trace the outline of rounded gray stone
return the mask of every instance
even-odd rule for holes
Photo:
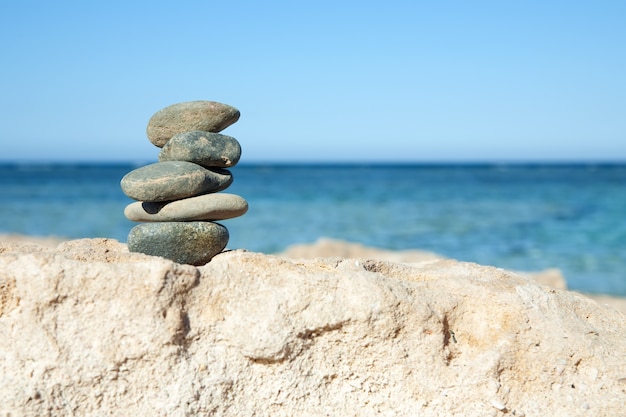
[[[231,167],[237,164],[241,155],[241,147],[239,143],[235,138],[217,133],[201,131],[189,131],[176,134],[164,145],[158,157],[160,161],[170,161],[175,160],[192,162],[207,167]]]
[[[163,147],[167,141],[177,133],[195,130],[211,132],[219,132],[237,121],[240,116],[239,110],[229,105],[211,101],[191,101],[172,105],[158,111],[150,118],[147,128],[147,136],[151,143],[158,147]]]
[[[225,193],[213,193],[164,203],[148,202],[135,202],[130,204],[125,208],[124,213],[127,218],[132,221],[143,222],[160,222],[183,221],[206,220],[223,220],[241,216],[247,212],[248,208],[248,204],[246,200],[238,195]]]
[[[152,164],[139,168],[130,172],[123,177],[120,184],[123,191],[130,198],[141,201],[150,202],[159,202],[175,200],[194,196],[206,193],[220,191],[227,188],[232,182],[232,174],[227,170],[218,168],[208,169],[194,163],[183,161],[166,161]]]
[[[128,248],[130,252],[136,252],[166,258],[181,264],[188,264],[197,266],[205,264],[226,247],[229,239],[229,234],[227,228],[215,222],[197,221],[199,222],[173,222],[143,223],[136,226],[130,231],[128,238]]]

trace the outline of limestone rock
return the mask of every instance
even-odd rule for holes
[[[247,212],[248,208],[248,204],[246,200],[237,195],[226,193],[213,193],[164,203],[146,202],[135,202],[130,204],[126,207],[124,212],[126,217],[131,221],[144,222],[192,221],[197,220],[223,220],[241,216]]]
[[[299,244],[288,247],[281,255],[293,258],[304,258],[308,259],[337,257],[344,258],[371,258],[393,262],[408,263],[416,263],[431,260],[444,259],[444,256],[427,251],[419,250],[409,250],[395,251],[365,246],[359,243],[354,243],[336,239],[325,238],[321,238],[312,244]]]
[[[174,104],[164,108],[155,113],[149,120],[147,128],[147,135],[149,140],[157,147],[163,147],[170,138],[178,133],[195,130],[211,132],[219,132],[236,122],[240,116],[239,110],[229,105],[211,101],[191,101]]]
[[[137,252],[166,258],[181,264],[202,265],[210,261],[214,256],[225,248],[229,239],[228,229],[217,223],[205,221],[194,221],[192,222],[163,222],[139,224],[131,230],[128,236],[128,249],[132,252]]]
[[[220,167],[224,168],[231,167],[237,164],[241,156],[241,147],[239,143],[235,138],[217,133],[198,131],[190,131],[177,134],[170,139],[163,147],[158,157],[160,161],[176,160],[181,161],[187,161],[195,163],[205,167]]]
[[[24,252],[21,246],[0,253],[0,392],[2,414],[11,416],[122,415],[182,416],[201,415],[234,416],[365,416],[384,415],[407,416],[544,416],[621,415],[626,405],[626,316],[579,294],[544,287],[518,275],[494,268],[447,260],[432,260],[410,265],[368,259],[338,259],[297,260],[242,251],[223,252],[199,268],[141,254],[128,253],[125,244],[101,239],[64,242],[54,249]]]
[[[390,250],[362,245],[362,244],[327,238],[321,238],[312,244],[300,244],[292,245],[280,254],[295,259],[299,258],[312,259],[323,257],[360,258],[368,258],[392,262],[404,263],[409,265],[429,260],[441,260],[447,258],[442,255],[428,251],[412,249],[406,250]],[[566,280],[561,271],[555,268],[551,268],[543,271],[521,271],[516,273],[545,285],[560,289],[567,289]],[[620,298],[611,304],[617,305],[620,311],[626,311],[626,306]]]
[[[183,161],[166,161],[148,165],[135,169],[124,176],[121,181],[121,188],[127,196],[136,200],[148,202],[160,202],[180,199],[210,192],[216,192],[227,188],[232,182],[232,174],[226,169],[208,169],[194,163]]]

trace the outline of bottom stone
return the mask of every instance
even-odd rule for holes
[[[193,222],[165,222],[143,223],[134,227],[130,232],[128,238],[128,247],[130,252],[137,252],[155,256],[160,256],[181,264],[188,264],[197,266],[205,264],[226,247],[229,239],[229,234],[227,228],[218,223],[206,221],[195,221]]]

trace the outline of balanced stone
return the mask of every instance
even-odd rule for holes
[[[160,256],[181,264],[204,265],[225,248],[229,239],[228,229],[220,224],[206,221],[198,221],[196,222],[171,222],[143,223],[136,226],[130,231],[127,243],[130,252],[137,252],[155,256]]]
[[[163,147],[168,140],[175,134],[188,131],[197,130],[212,132],[219,132],[237,121],[240,116],[239,110],[231,106],[225,104],[209,101],[193,101],[175,104],[158,111],[150,118],[147,128],[147,135],[152,144],[158,147]]]
[[[160,161],[168,161],[175,160],[192,162],[207,167],[231,167],[237,164],[241,155],[241,147],[239,143],[235,138],[217,133],[200,131],[195,130],[176,134],[164,145],[158,157]]]
[[[241,216],[247,212],[248,208],[248,204],[245,199],[237,195],[225,193],[213,193],[164,203],[148,202],[135,202],[128,205],[124,211],[125,216],[130,220],[140,222],[161,222],[207,220],[223,220]]]
[[[134,170],[125,175],[121,181],[121,187],[124,193],[129,197],[136,200],[148,202],[160,202],[180,199],[195,196],[201,194],[220,191],[228,187],[232,182],[232,174],[227,170],[218,168],[208,169],[194,163],[183,161],[166,161],[148,165]]]

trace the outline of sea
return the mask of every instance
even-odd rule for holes
[[[451,258],[520,271],[535,271],[558,267],[563,273],[571,290],[626,296],[626,164],[520,164],[295,164],[241,164],[231,169],[235,181],[226,192],[242,195],[249,202],[249,211],[242,217],[223,221],[231,236],[228,248],[275,254],[294,244],[313,243],[323,236],[390,250],[418,249],[431,251]],[[119,183],[124,175],[143,164],[134,163],[1,163],[0,168],[0,234],[19,234],[68,238],[109,237],[125,243],[129,231],[136,224],[123,217],[124,207],[132,201],[122,193]]]

